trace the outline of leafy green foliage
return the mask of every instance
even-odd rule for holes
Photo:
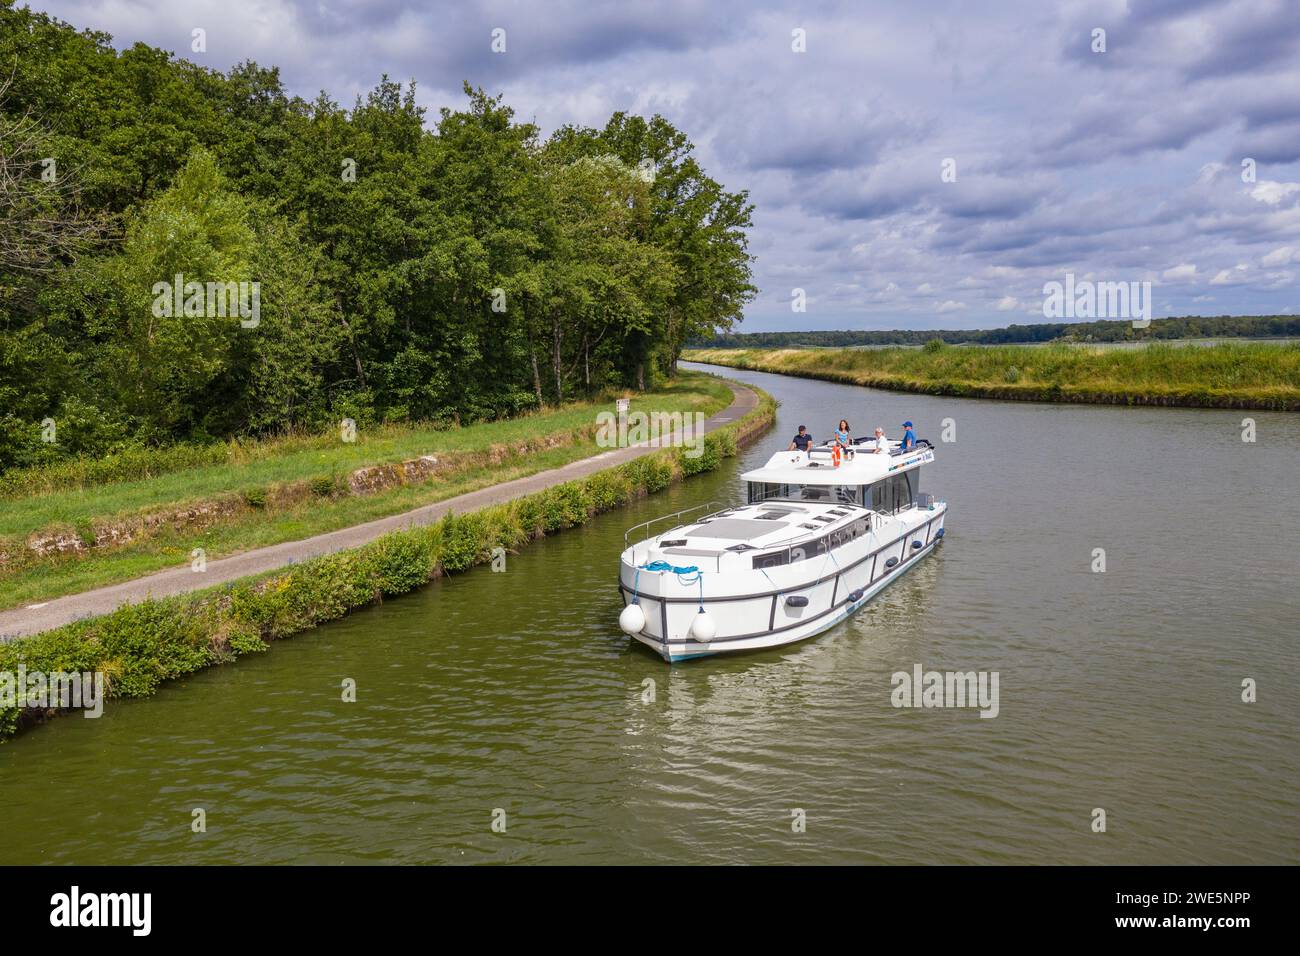
[[[139,44],[119,53],[104,33],[80,32],[50,16],[0,0],[0,62],[23,64],[0,98],[0,148],[21,125],[79,186],[68,198],[22,179],[34,222],[53,217],[70,237],[51,258],[35,234],[19,229],[14,261],[0,258],[0,470],[130,449],[324,427],[350,417],[362,428],[386,422],[468,423],[494,420],[608,389],[647,389],[673,373],[685,339],[729,328],[753,293],[746,239],[751,210],[744,193],[729,193],[700,169],[687,136],[662,119],[617,114],[601,130],[565,128],[544,142],[498,98],[466,86],[466,105],[427,118],[412,89],[384,78],[348,111],[323,94],[310,102],[285,93],[277,71],[246,62],[223,74]],[[157,314],[156,284],[257,281],[261,291],[260,322],[247,328],[231,315]],[[40,423],[48,416],[58,424],[57,444],[42,441]]]

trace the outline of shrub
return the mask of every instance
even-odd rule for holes
[[[689,476],[713,470],[719,466],[723,457],[722,446],[712,434],[704,437],[703,446],[701,453],[693,457],[687,454],[687,449],[681,449],[678,456],[680,469],[684,476]]]
[[[488,549],[499,547],[509,550],[513,549],[527,542],[530,536],[519,520],[518,513],[511,503],[486,509],[482,514],[485,528],[484,539]]]
[[[428,537],[418,534],[398,531],[384,535],[366,547],[370,559],[367,563],[374,587],[384,595],[395,595],[408,592],[425,583],[431,578],[434,567],[434,558]]]
[[[592,507],[598,512],[608,511],[627,502],[632,497],[632,488],[628,476],[620,469],[598,473],[587,480]]]
[[[735,430],[725,429],[714,433],[707,438],[714,442],[719,450],[719,454],[723,458],[735,457],[738,452],[737,434]]]
[[[448,513],[440,523],[441,541],[440,558],[442,567],[448,571],[464,571],[475,564],[483,552],[482,519],[476,514],[455,515]]]
[[[671,483],[674,475],[673,463],[667,456],[649,455],[636,460],[628,465],[633,483],[652,493],[662,490]]]
[[[563,529],[584,523],[591,512],[589,499],[584,482],[574,481],[555,486],[543,492],[543,526],[547,532]]]
[[[517,521],[530,539],[544,533],[544,518],[541,495],[531,495],[511,503]]]
[[[228,636],[228,644],[236,656],[251,653],[265,652],[269,649],[269,645],[263,641],[260,635],[250,628],[246,627],[234,627]]]
[[[267,498],[267,490],[262,487],[249,487],[240,492],[242,498],[247,505],[252,508],[261,509],[265,507]]]

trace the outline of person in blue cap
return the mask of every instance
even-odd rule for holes
[[[901,449],[905,451],[916,447],[916,436],[913,430],[913,423],[910,421],[906,421],[901,425],[905,430],[902,441]]]

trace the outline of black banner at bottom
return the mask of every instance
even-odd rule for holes
[[[1288,920],[1280,913],[1295,872],[1285,867],[935,868],[575,868],[532,872],[530,868],[337,868],[305,867],[155,868],[7,868],[6,944],[34,935],[75,936],[78,942],[163,940],[242,943],[266,935],[333,944],[438,926],[443,933],[458,924],[472,933],[476,916],[491,934],[563,932],[567,936],[610,931],[610,919],[624,928],[683,918],[709,923],[742,940],[826,920],[825,929],[847,924],[870,939],[890,939],[897,931],[923,944],[928,935],[945,947],[959,941],[963,925],[987,939],[1105,936],[1182,941],[1198,938],[1227,943],[1260,930],[1279,932]],[[557,906],[564,912],[564,929],[556,925]],[[519,923],[534,913],[543,923]]]

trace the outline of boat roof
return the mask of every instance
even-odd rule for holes
[[[934,450],[927,443],[903,453],[898,441],[890,441],[890,452],[875,452],[873,440],[855,440],[853,457],[843,456],[838,467],[834,466],[829,443],[814,447],[810,452],[784,451],[775,454],[760,468],[744,473],[741,477],[746,481],[782,484],[817,485],[849,485],[870,484],[892,474],[912,469],[934,461]]]

